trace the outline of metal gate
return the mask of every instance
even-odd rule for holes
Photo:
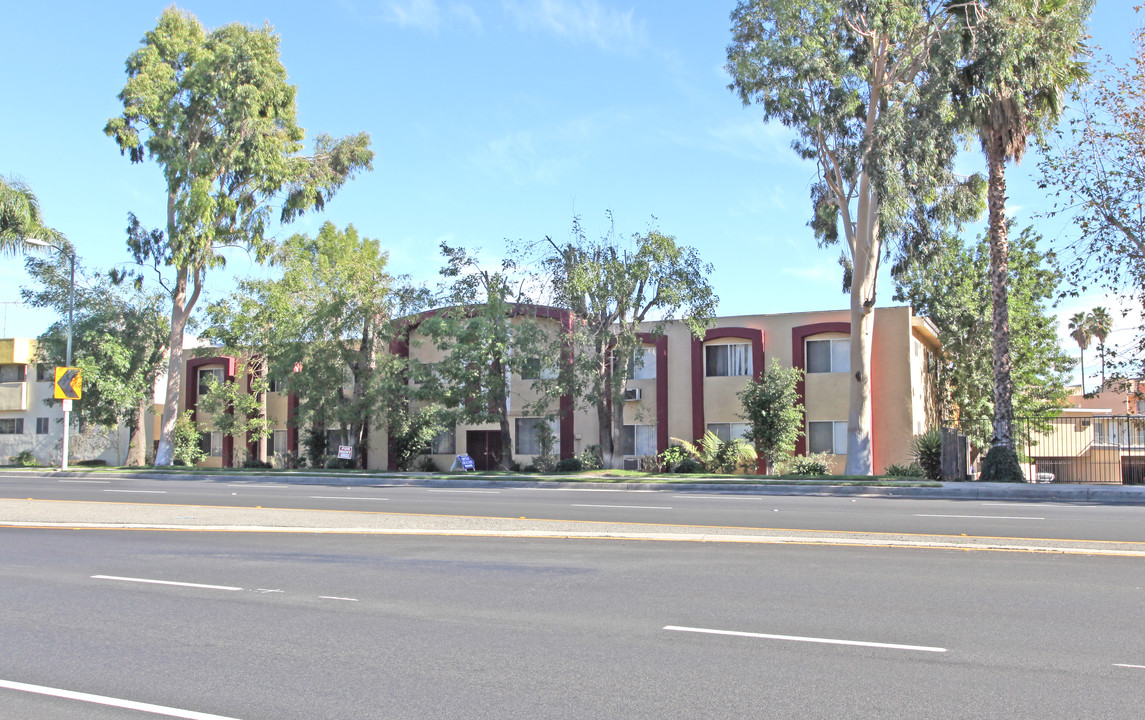
[[[1058,416],[1016,418],[1013,427],[1015,447],[1028,482],[1129,484],[1145,484],[1145,416],[1113,415],[1100,416],[1063,414]],[[992,433],[992,421],[988,419],[962,420],[943,424],[943,479],[977,479]]]

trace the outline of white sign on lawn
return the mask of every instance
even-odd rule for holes
[[[348,446],[340,445],[338,448],[338,452],[337,457],[340,459],[352,459],[353,450],[352,446]]]

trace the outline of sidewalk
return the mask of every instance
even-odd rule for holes
[[[62,478],[120,479],[130,477],[157,480],[197,480],[235,482],[240,481],[300,484],[385,487],[394,486],[414,486],[444,488],[595,488],[619,490],[738,493],[762,495],[783,495],[995,500],[1057,501],[1134,505],[1145,505],[1145,485],[1088,485],[919,481],[873,485],[832,484],[830,480],[785,483],[781,481],[754,482],[750,480],[708,480],[692,482],[598,482],[586,480],[549,480],[477,478],[460,475],[427,475],[415,473],[399,473],[355,474],[290,472],[264,473],[171,473],[155,470],[120,472],[22,469],[0,472],[0,478],[9,473],[27,476]]]

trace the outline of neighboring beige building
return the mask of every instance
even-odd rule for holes
[[[24,451],[31,451],[41,465],[60,464],[63,432],[63,413],[60,401],[44,402],[53,398],[54,365],[36,364],[36,340],[28,338],[0,338],[0,464],[8,464],[10,458]],[[109,465],[121,465],[126,461],[129,434],[126,426],[110,429],[90,428],[79,434],[73,416],[73,425],[69,440],[69,463],[90,460],[103,460]],[[154,438],[153,422],[148,424],[148,438]]]
[[[665,451],[672,437],[694,439],[711,430],[724,439],[741,436],[746,429],[736,395],[751,377],[761,374],[765,362],[804,368],[806,377],[799,390],[806,412],[805,436],[797,452],[826,452],[833,455],[835,472],[841,471],[845,461],[849,365],[849,312],[833,311],[720,317],[702,339],[693,338],[683,323],[671,323],[661,337],[645,336],[644,361],[626,387],[624,440],[627,465],[635,466],[640,457]],[[909,464],[912,436],[938,424],[934,381],[935,355],[940,347],[933,324],[904,306],[876,309],[872,361],[873,463],[876,474],[891,464]],[[469,454],[480,468],[494,466],[502,451],[497,425],[461,425],[438,437],[431,456],[439,467],[448,469],[457,455]],[[572,399],[565,397],[551,408],[560,457],[572,457],[598,442],[598,426],[595,411],[573,410]],[[523,408],[535,398],[530,379],[514,375],[511,382],[510,407],[514,459],[525,466],[537,456],[536,428],[544,419],[525,414]],[[220,380],[234,379],[235,358],[207,357],[188,360],[183,406],[196,411],[199,386],[213,373]],[[275,433],[270,444],[273,452],[299,453],[298,430],[288,426],[296,405],[292,398],[272,391],[268,402]],[[418,334],[418,316],[409,321],[409,336],[394,343],[396,352],[428,365],[440,359],[440,351]],[[205,436],[204,446],[210,453],[206,465],[229,465],[234,441],[216,433]],[[372,429],[366,465],[376,469],[389,469],[385,429]],[[538,308],[534,311],[557,330],[570,319],[560,308]],[[208,434],[209,418],[196,418]]]
[[[1029,460],[1025,467],[1027,479],[1063,483],[1102,483],[1145,484],[1145,380],[1111,380],[1097,392],[1084,395],[1076,387],[1068,399],[1069,406],[1062,410],[1059,416],[1042,421],[1023,434],[1021,422],[1015,429],[1020,444],[1028,439],[1027,452]]]

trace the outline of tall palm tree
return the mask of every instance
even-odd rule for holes
[[[1105,341],[1112,329],[1112,318],[1105,307],[1095,307],[1090,316],[1091,334],[1098,344],[1098,351],[1101,361],[1101,388],[1104,389],[1106,381],[1105,370],[1106,351]]]
[[[973,131],[978,134],[988,167],[988,221],[991,256],[992,331],[994,344],[994,416],[992,445],[984,474],[988,479],[1022,480],[1012,435],[1013,415],[1008,299],[1009,249],[1005,211],[1006,197],[1005,167],[1008,162],[1021,162],[1029,138],[1057,121],[1062,109],[1062,98],[1068,86],[1085,76],[1084,67],[1078,58],[1084,53],[1085,22],[1094,0],[983,0],[974,4],[954,4],[972,15],[965,18],[963,82],[955,91]]]
[[[29,186],[20,179],[15,177],[0,175],[0,256],[14,255],[34,247],[25,241],[29,238],[50,241],[55,234],[44,226],[39,202]]]
[[[1076,341],[1080,349],[1081,373],[1081,382],[1082,394],[1086,395],[1085,386],[1084,351],[1089,345],[1093,334],[1092,315],[1080,310],[1068,320],[1068,327],[1070,331],[1070,337]]]

